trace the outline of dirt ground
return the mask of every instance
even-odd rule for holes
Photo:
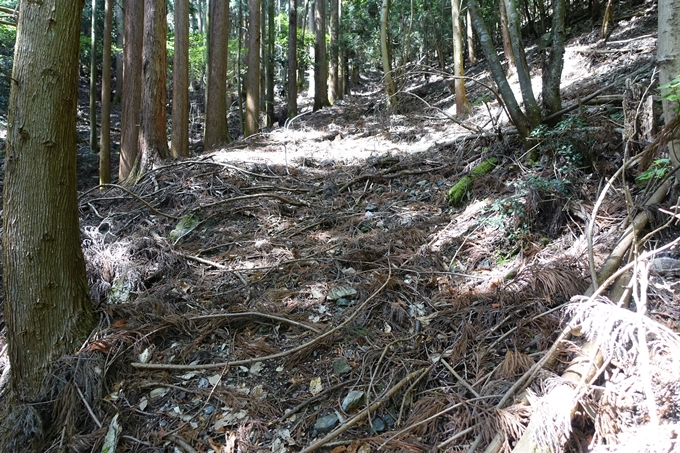
[[[96,184],[97,158],[84,149],[79,154],[81,224],[90,285],[99,321],[86,348],[57,366],[52,391],[58,406],[70,408],[70,419],[55,414],[48,438],[74,452],[101,448],[107,433],[117,432],[117,452],[272,452],[473,451],[472,444],[484,448],[499,434],[503,451],[511,450],[544,395],[587,340],[612,331],[602,374],[581,393],[579,411],[560,444],[567,451],[672,451],[678,412],[678,369],[673,355],[680,312],[680,252],[673,246],[649,259],[645,296],[635,292],[630,311],[582,297],[592,281],[586,230],[603,185],[621,167],[626,149],[625,120],[620,101],[582,102],[589,94],[621,95],[632,86],[655,89],[655,6],[643,3],[604,43],[595,31],[573,31],[566,56],[563,105],[577,105],[554,131],[540,131],[535,138],[537,158],[530,160],[501,110],[476,82],[467,84],[473,110],[461,126],[453,121],[453,89],[446,74],[431,68],[413,67],[407,75],[398,115],[387,115],[378,74],[364,73],[361,86],[331,107],[312,113],[306,101],[298,118],[222,149],[171,162],[144,175],[136,185],[100,191]],[[604,263],[629,223],[626,196],[641,204],[653,187],[636,184],[634,171],[603,200],[595,217],[592,253],[596,270]],[[673,202],[655,209],[652,242],[640,245],[639,254],[678,238],[678,228],[668,221]],[[461,205],[450,206],[446,192],[481,162],[495,157],[494,170],[473,180]],[[645,324],[650,351],[640,346],[626,315],[644,304],[652,324]],[[553,346],[572,316],[582,320],[583,332]],[[478,81],[490,81],[480,63],[470,70]],[[198,133],[192,149],[202,149]]]

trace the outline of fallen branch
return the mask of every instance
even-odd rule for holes
[[[311,206],[307,203],[294,201],[280,195],[273,193],[260,193],[262,194],[245,195],[226,199],[215,202],[202,205],[192,209],[190,212],[195,212],[199,210],[224,204],[236,201],[251,199],[262,198],[273,198],[293,206],[302,206],[307,207]]]
[[[121,190],[125,192],[133,197],[137,199],[155,213],[161,216],[175,220],[179,221],[180,217],[173,216],[162,212],[153,207],[153,206],[141,197],[128,189],[119,185],[115,184],[101,184],[91,189],[84,193],[79,196],[79,200],[89,193],[97,189],[104,188],[116,188]]]

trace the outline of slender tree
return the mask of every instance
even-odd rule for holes
[[[189,78],[189,0],[175,0],[174,9],[175,40],[174,45],[173,72],[172,121],[171,144],[171,153],[173,157],[189,157],[189,94],[188,90]]]
[[[464,75],[464,66],[463,43],[459,0],[451,0],[452,14],[453,55],[454,59],[454,75],[456,78],[454,82],[456,107],[456,115],[460,116],[466,114],[469,109],[466,95]]]
[[[93,153],[97,153],[99,149],[97,138],[97,67],[96,42],[97,44],[96,23],[96,0],[92,0],[91,7],[91,34],[90,57],[90,110],[89,114],[90,128],[90,148]]]
[[[110,135],[111,99],[111,63],[112,57],[111,53],[112,41],[112,20],[113,16],[112,5],[112,0],[105,0],[105,8],[103,38],[102,71],[101,114],[101,128],[99,164],[99,178],[100,184],[107,184],[111,182]]]
[[[468,9],[466,13],[467,17],[466,23],[467,39],[468,60],[471,65],[475,64],[476,60],[474,40],[474,36],[471,17]]]
[[[124,14],[123,83],[124,89],[122,93],[121,130],[120,148],[119,181],[126,181],[135,166],[139,152],[139,137],[141,114],[142,70],[143,31],[144,23],[144,0],[126,0]]]
[[[380,39],[380,43],[382,63],[383,68],[386,93],[391,112],[396,113],[398,106],[396,95],[396,86],[393,79],[391,59],[388,42],[388,20],[390,8],[390,0],[383,0],[380,19],[380,28],[381,32]]]
[[[140,163],[135,179],[143,173],[151,169],[162,160],[170,156],[167,142],[166,123],[166,63],[167,5],[165,0],[144,0],[144,26],[142,60],[142,93],[141,116],[140,145]]]
[[[274,81],[275,77],[274,70],[275,48],[275,0],[267,0],[267,37],[266,44],[267,48],[266,69],[266,123],[270,128],[274,123]]]
[[[247,137],[258,132],[259,128],[260,64],[260,0],[249,0],[249,17],[248,36],[249,40],[248,53],[248,64],[246,86],[246,109],[244,131],[244,136]]]
[[[330,0],[331,9],[330,10],[330,60],[329,95],[331,104],[341,97],[341,93],[339,73],[339,49],[340,27],[339,21],[340,17],[340,0]]]
[[[288,118],[294,118],[297,114],[297,0],[288,0],[289,10],[288,27],[289,25],[288,36],[288,94],[287,98]]]
[[[124,43],[124,17],[123,0],[115,1],[116,33],[116,47],[119,49],[123,49]],[[120,103],[122,99],[123,75],[123,52],[119,50],[116,54],[116,79],[115,102]]]
[[[209,0],[209,49],[208,80],[206,102],[206,118],[204,142],[206,149],[213,149],[227,144],[230,140],[227,121],[227,73],[228,51],[229,15],[229,3],[223,0]]]
[[[551,39],[548,58],[544,59],[544,63],[542,73],[542,101],[547,116],[554,114],[562,109],[560,90],[561,77],[563,66],[563,59],[565,51],[565,28],[566,6],[565,0],[553,0],[553,17]],[[555,118],[555,123],[559,120]]]
[[[22,423],[36,418],[44,407],[35,403],[44,378],[53,360],[78,349],[87,338],[94,322],[80,241],[76,180],[76,122],[80,22],[84,0],[22,1],[19,14],[9,108],[3,203],[3,271],[4,305],[10,366],[10,385],[13,401],[8,405],[13,414],[0,420],[1,425],[14,425],[13,433],[0,428],[0,452],[37,451],[33,432]]]
[[[516,70],[516,66],[515,57],[512,46],[509,29],[506,9],[505,0],[499,0],[499,26],[502,40],[505,59],[508,69],[507,71],[509,75]]]
[[[314,54],[314,86],[315,84],[313,110],[315,111],[331,104],[328,98],[328,74],[326,54],[326,43],[325,39],[326,33],[326,13],[325,0],[316,0],[314,8],[315,41]]]

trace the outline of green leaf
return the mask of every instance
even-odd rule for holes
[[[173,244],[177,244],[180,239],[193,231],[198,225],[200,223],[198,217],[191,215],[184,215],[180,220],[175,228],[171,231],[169,236]]]

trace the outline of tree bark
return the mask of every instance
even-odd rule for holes
[[[525,113],[532,129],[540,124],[542,119],[541,112],[534,95],[531,80],[531,76],[526,59],[522,42],[520,19],[515,0],[505,0],[505,5],[511,42],[515,59],[518,78],[520,89],[524,103]]]
[[[470,13],[468,8],[467,13],[466,30],[467,28],[467,40],[468,60],[471,65],[476,64],[476,59],[474,41],[474,37],[472,23]]]
[[[78,95],[78,70],[80,22],[84,0],[44,0],[40,2],[21,1],[10,98],[5,166],[3,220],[3,260],[4,306],[11,371],[11,388],[20,401],[30,402],[38,395],[41,382],[52,361],[79,348],[91,330],[93,318],[80,239],[76,183],[76,114]],[[13,450],[0,445],[0,451],[30,451],[29,445]]]
[[[167,6],[165,0],[145,0],[144,33],[143,37],[142,90],[140,144],[141,157],[137,175],[134,177],[139,177],[142,173],[150,170],[162,160],[167,159],[170,155],[167,142],[166,96],[166,60]]]
[[[558,112],[562,109],[560,91],[560,86],[565,49],[564,45],[565,39],[565,25],[566,7],[565,0],[553,0],[553,20],[551,34],[551,44],[548,57],[544,65],[542,73],[542,91],[543,105],[546,112],[546,117]],[[555,118],[554,123],[558,122],[560,118]]]
[[[660,85],[665,85],[680,75],[680,0],[660,0],[658,7],[658,63],[660,71]],[[677,115],[678,101],[670,101],[665,95],[662,101],[665,123],[670,124]],[[668,146],[671,165],[675,169],[680,163],[680,140],[672,140]],[[675,187],[677,188],[680,178],[676,177]],[[662,90],[663,95],[669,94],[669,90]]]
[[[274,74],[275,26],[275,0],[267,0],[267,41],[266,78],[266,112],[267,124],[270,128],[274,123]]]
[[[119,175],[119,180],[124,181],[128,178],[134,167],[139,153],[139,140],[141,105],[142,79],[142,60],[144,13],[144,0],[126,0],[124,15],[124,20],[123,81],[124,89],[122,96],[121,129]]]
[[[248,35],[249,39],[248,52],[248,64],[246,86],[246,110],[244,132],[245,137],[255,134],[259,131],[259,101],[260,89],[259,85],[260,73],[260,0],[249,0],[249,18]]]
[[[91,7],[91,34],[90,57],[90,101],[89,106],[90,110],[89,114],[90,128],[90,148],[93,153],[97,153],[99,149],[97,138],[97,71],[96,44],[97,40],[96,29],[96,0],[92,0]]]
[[[329,101],[332,103],[340,97],[339,70],[339,8],[340,0],[331,0],[330,3],[331,7],[330,12],[330,60],[329,95]]]
[[[499,24],[503,45],[504,54],[508,69],[506,73],[510,74],[516,70],[516,64],[511,42],[509,28],[505,4],[505,0],[499,0]]]
[[[489,65],[491,73],[498,87],[501,96],[512,121],[518,129],[520,136],[527,137],[533,128],[528,119],[521,110],[513,92],[509,85],[505,74],[501,65],[489,32],[485,22],[483,21],[477,0],[468,0],[468,7],[473,25],[480,41],[481,47]]]
[[[325,0],[316,0],[314,7],[315,38],[314,59],[314,83],[315,85],[313,110],[315,111],[330,105],[328,97],[328,71],[325,36],[326,32],[326,13]]]
[[[210,10],[209,15],[210,19],[209,26],[209,65],[206,104],[205,134],[204,141],[205,149],[214,149],[227,144],[230,140],[227,121],[227,94],[226,89],[227,83],[228,43],[229,21],[229,3],[222,0],[210,0],[209,5]]]
[[[110,137],[111,101],[111,75],[112,27],[112,20],[113,16],[112,5],[112,0],[105,0],[105,11],[103,37],[102,76],[101,109],[101,131],[100,144],[99,167],[99,180],[100,184],[107,184],[111,182]]]
[[[173,70],[172,121],[171,144],[171,155],[176,158],[189,156],[189,96],[188,92],[189,84],[189,0],[175,0],[174,9],[175,40],[174,45]]]
[[[452,14],[453,55],[454,59],[454,76],[458,77],[454,80],[456,108],[456,115],[460,116],[464,115],[468,112],[469,108],[466,96],[465,81],[462,77],[464,76],[464,63],[463,48],[462,31],[460,13],[460,7],[459,0],[451,0]]]
[[[116,42],[116,47],[119,49],[123,49],[124,43],[124,11],[122,1],[115,2],[116,29],[117,31]],[[116,103],[120,103],[122,99],[123,83],[123,54],[120,50],[116,52],[116,86],[114,102]]]
[[[288,114],[288,118],[294,118],[297,114],[297,28],[297,0],[288,0],[289,6],[289,18],[288,22],[289,26],[288,43],[288,93],[287,100]]]
[[[380,44],[382,64],[384,73],[385,86],[386,94],[388,99],[389,109],[391,113],[396,113],[398,109],[398,104],[396,96],[396,87],[393,78],[390,53],[388,43],[388,21],[390,5],[390,0],[383,0],[382,4],[380,20],[381,28]]]

